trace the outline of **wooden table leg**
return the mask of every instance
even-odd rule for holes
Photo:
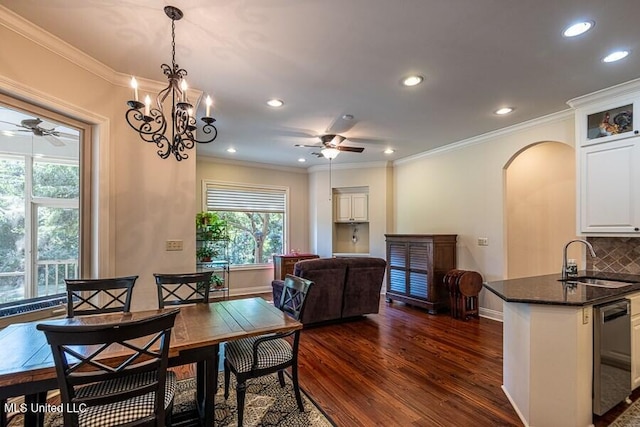
[[[196,388],[198,408],[198,412],[203,426],[213,426],[215,419],[215,396],[217,391],[218,381],[219,345],[215,345],[208,350],[205,358],[196,364]]]
[[[32,405],[36,407],[39,405],[45,406],[46,402],[47,392],[42,392],[35,394],[25,395],[25,403],[27,406],[27,410],[24,414],[24,427],[39,427],[44,426],[44,410],[31,411]]]

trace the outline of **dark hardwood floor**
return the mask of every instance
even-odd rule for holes
[[[420,309],[394,302],[390,304],[382,301],[380,313],[354,321],[305,329],[302,333],[299,368],[301,385],[339,426],[403,425],[407,426],[510,426],[522,424],[501,389],[502,379],[502,323],[482,318],[464,321],[454,319],[447,314],[431,315]]]
[[[299,367],[300,382],[303,389],[340,427],[345,426],[523,426],[502,390],[502,323],[482,318],[465,321],[454,319],[447,314],[430,315],[424,310],[399,303],[386,303],[383,298],[379,313],[353,321],[306,328],[302,332]],[[594,416],[594,427],[606,427],[629,406],[622,403],[601,417]],[[192,367],[181,367],[180,377],[194,376]],[[634,401],[640,398],[640,388],[630,396]],[[260,294],[264,299],[271,299],[271,294]]]

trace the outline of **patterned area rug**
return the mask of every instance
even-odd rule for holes
[[[252,380],[247,383],[247,390],[244,414],[244,426],[292,426],[335,427],[334,423],[323,412],[303,391],[302,394],[305,411],[301,413],[297,407],[291,379],[285,374],[286,384],[284,388],[280,387],[276,374]],[[221,371],[218,381],[218,391],[215,398],[215,426],[237,427],[235,388],[236,384],[233,374],[229,397],[226,402],[223,395],[224,389],[224,377]],[[177,422],[184,414],[193,412],[195,408],[195,379],[187,379],[178,382],[177,391],[174,401],[174,418]],[[45,427],[59,427],[63,425],[61,414],[47,413],[45,417]],[[20,416],[13,419],[9,426],[22,425],[22,421]]]
[[[640,427],[640,400],[637,400],[619,416],[614,421],[609,427]]]

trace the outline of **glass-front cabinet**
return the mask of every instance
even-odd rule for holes
[[[585,146],[599,143],[603,143],[636,136],[640,135],[640,127],[634,116],[640,109],[639,104],[640,100],[628,98],[606,103],[600,103],[593,106],[584,108],[577,116],[578,136],[581,146]]]

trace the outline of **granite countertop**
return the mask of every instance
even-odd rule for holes
[[[640,275],[635,275],[586,271],[580,271],[578,275],[605,279],[624,280],[637,282],[618,288],[607,288],[587,285],[574,282],[560,282],[560,274],[555,274],[489,282],[484,283],[484,287],[498,296],[505,301],[509,302],[577,306],[592,305],[611,301],[631,293],[640,292]]]

